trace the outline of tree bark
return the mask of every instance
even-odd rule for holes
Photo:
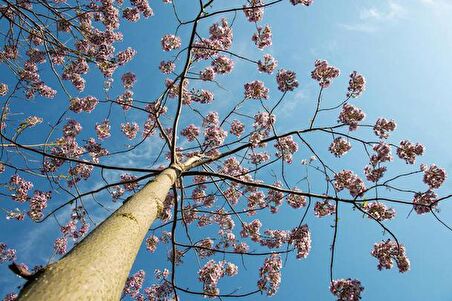
[[[142,242],[149,228],[161,210],[163,201],[179,175],[180,171],[177,167],[171,167],[161,172],[153,181],[148,183],[138,192],[125,201],[123,205],[119,208],[96,228],[66,255],[60,260],[46,267],[42,272],[38,272],[35,278],[29,281],[22,290],[18,298],[19,301],[74,301],[87,300],[100,301],[119,300],[129,273]]]

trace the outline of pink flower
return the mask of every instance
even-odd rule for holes
[[[433,164],[430,166],[421,165],[421,170],[425,172],[424,173],[423,181],[428,185],[430,189],[436,189],[440,187],[444,182],[447,176],[445,170],[436,166],[437,165]]]
[[[231,124],[231,127],[229,132],[237,137],[240,137],[243,133],[245,129],[245,125],[241,122],[238,120],[233,120]]]
[[[350,75],[349,85],[348,88],[347,97],[357,98],[358,97],[365,91],[365,86],[366,82],[364,77],[360,74],[359,74],[355,71],[353,71]]]
[[[0,83],[0,96],[5,96],[8,92],[8,85],[4,83]]]
[[[437,205],[438,205],[436,193],[430,190],[426,191],[428,192],[422,193],[416,193],[414,196],[413,203],[413,207],[416,213],[421,215],[429,212],[432,210],[436,209]]]
[[[32,220],[37,221],[41,219],[43,215],[42,211],[47,207],[47,202],[51,197],[51,192],[44,192],[37,190],[35,190],[33,195],[31,198],[29,203],[30,209],[27,213],[30,217]]]
[[[295,209],[300,208],[306,206],[306,200],[305,196],[293,193],[292,193],[287,196],[287,202],[289,205],[290,206]],[[295,187],[293,190],[296,192],[300,192],[300,190],[299,189]]]
[[[408,164],[414,164],[417,156],[423,155],[424,150],[424,146],[418,143],[414,144],[407,140],[404,140],[400,142],[400,146],[397,150],[397,154],[399,158],[404,160]]]
[[[175,70],[176,66],[173,61],[161,61],[160,64],[159,69],[162,73],[166,74],[170,74]]]
[[[359,122],[363,120],[366,116],[364,112],[360,109],[349,104],[344,104],[341,112],[339,116],[338,121],[344,124],[349,125],[349,130],[352,131],[357,129],[358,127]]]
[[[157,236],[153,235],[151,236],[149,236],[146,240],[146,248],[149,252],[154,253],[157,248],[157,245],[159,241],[159,238]]]
[[[373,166],[375,166],[379,163],[385,162],[388,161],[392,161],[391,149],[389,144],[383,142],[379,142],[381,143],[374,145],[373,149],[376,153],[371,156],[370,160]]]
[[[232,71],[234,64],[234,62],[229,58],[225,56],[220,56],[218,57],[212,61],[213,70],[217,73],[222,74],[229,73]]]
[[[310,6],[313,2],[315,0],[290,0],[293,6],[294,5],[301,4],[305,6]]]
[[[325,60],[316,60],[315,65],[315,69],[311,72],[311,77],[319,82],[320,87],[325,88],[329,87],[331,83],[332,80],[340,75],[340,73],[339,69],[338,69],[333,66],[329,66],[327,61]]]
[[[258,100],[264,99],[268,99],[268,95],[269,89],[265,87],[263,82],[258,80],[252,82],[244,84],[245,92],[245,98],[248,99],[260,99]]]
[[[272,45],[272,34],[271,29],[269,25],[267,25],[263,28],[261,27],[257,27],[257,33],[253,33],[252,40],[258,48],[262,50],[264,48]]]
[[[137,22],[140,18],[140,13],[138,9],[134,7],[135,8],[133,8],[128,7],[123,10],[123,15],[122,13],[123,18],[129,21],[133,22]]]
[[[127,49],[118,53],[117,58],[117,64],[121,66],[131,61],[136,54],[138,52],[132,48],[128,47]]]
[[[67,238],[65,237],[61,237],[57,239],[56,239],[54,243],[54,250],[57,254],[62,255],[64,255],[67,251]]]
[[[361,294],[364,289],[361,285],[360,281],[356,279],[352,279],[348,278],[348,279],[333,280],[330,285],[330,289],[331,293],[337,297],[337,301],[359,301],[361,298]]]
[[[383,166],[377,167],[371,164],[368,164],[364,169],[364,170],[367,180],[372,182],[376,182],[381,178],[382,178],[387,169],[385,166]]]
[[[127,72],[122,75],[121,80],[124,87],[124,88],[128,89],[132,88],[134,84],[136,81],[136,76],[135,74],[131,72]]]
[[[252,164],[256,164],[257,165],[267,161],[270,159],[270,155],[268,153],[264,152],[262,153],[253,153],[249,155],[249,158]]]
[[[379,270],[386,269],[391,269],[393,265],[393,259],[396,263],[398,267],[400,273],[407,272],[410,268],[410,262],[406,255],[406,250],[404,246],[388,239],[387,241],[373,244],[375,245],[371,253],[372,256],[378,259],[379,263],[377,267]]]
[[[389,137],[389,133],[390,131],[394,131],[396,128],[396,124],[394,120],[388,120],[384,118],[379,118],[376,122],[373,129],[375,134],[376,135],[380,138],[382,138],[386,139]]]
[[[131,140],[135,138],[139,129],[139,125],[135,122],[129,123],[131,122],[126,122],[128,123],[121,123],[121,130],[127,138]]]
[[[345,139],[341,137],[339,137],[334,139],[329,148],[329,151],[337,157],[340,157],[345,154],[351,149],[351,145],[350,142]]]
[[[321,202],[316,202],[315,206],[314,207],[314,215],[320,218],[328,215],[332,215],[335,214],[336,210],[336,208],[335,204],[330,201],[326,199],[327,200],[325,200]]]
[[[298,82],[296,79],[296,73],[292,71],[282,69],[278,71],[276,78],[278,85],[278,89],[283,92],[292,91],[299,86]]]
[[[88,96],[83,98],[79,98],[75,97],[70,100],[70,105],[69,109],[77,113],[79,113],[83,111],[89,113],[94,110],[98,103],[98,101],[95,97],[91,96]]]
[[[277,66],[277,61],[274,57],[269,54],[265,54],[263,57],[263,60],[259,60],[258,63],[258,71],[266,73],[271,74]]]
[[[297,259],[306,258],[309,254],[311,247],[311,237],[309,229],[309,227],[305,224],[301,226],[293,229],[290,233],[290,237],[289,242],[290,243],[297,249],[297,253],[296,257]]]
[[[287,136],[278,139],[274,146],[278,150],[276,154],[277,157],[281,157],[282,159],[288,163],[292,163],[292,158],[294,153],[298,151],[298,147],[297,143],[293,140],[292,136]]]
[[[145,274],[144,270],[139,270],[138,272],[129,277],[128,278],[126,282],[125,286],[123,290],[123,294],[131,296],[132,298],[136,298],[139,293],[140,289],[141,289],[144,282]]]
[[[9,261],[14,261],[16,258],[16,250],[14,249],[9,249],[5,243],[1,242],[0,243],[0,263],[3,263]]]
[[[394,209],[386,207],[387,206],[382,203],[378,202],[372,202],[368,203],[365,203],[362,207],[363,210],[367,212],[370,216],[368,216],[369,218],[373,217],[375,220],[379,221],[390,220],[394,218],[396,213]]]
[[[339,191],[343,190],[344,188],[348,189],[353,197],[362,196],[364,192],[366,189],[364,182],[355,174],[352,171],[348,170],[342,170],[342,171],[336,174],[334,178],[335,182],[334,185],[336,190]]]
[[[275,295],[280,285],[281,281],[281,276],[282,262],[280,256],[276,254],[272,254],[264,260],[264,263],[262,267],[260,267],[259,272],[260,279],[258,281],[257,285],[259,289],[264,292],[269,296]]]
[[[111,128],[109,120],[104,120],[104,121],[100,123],[96,123],[96,124],[95,128],[98,139],[102,140],[107,138],[111,136],[110,132]]]
[[[258,6],[263,6],[264,4],[263,0],[248,0],[248,5],[243,6],[244,10],[243,11],[249,22],[258,22],[262,20],[263,19],[264,11],[264,7],[260,7]]]
[[[121,177],[121,182],[123,182],[123,184],[124,188],[128,191],[132,191],[137,188],[139,184],[138,183],[136,180],[137,178],[136,176],[125,173],[123,174],[121,174],[120,179]]]
[[[75,120],[71,119],[72,120],[69,120],[63,128],[63,136],[66,137],[74,137],[78,135],[81,132],[82,128],[80,123]]]
[[[187,138],[188,141],[192,141],[196,139],[200,132],[199,128],[194,125],[195,124],[191,124],[181,131],[181,135]]]
[[[165,51],[170,51],[179,48],[181,45],[181,39],[178,37],[174,35],[172,35],[166,34],[161,40],[162,49]]]
[[[204,81],[213,81],[215,78],[215,74],[216,74],[213,68],[214,67],[206,67],[204,70],[200,71],[200,78]]]

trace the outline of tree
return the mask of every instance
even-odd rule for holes
[[[175,17],[177,28],[164,28],[168,33],[159,38],[163,56],[156,59],[132,48],[148,41],[133,41],[133,30],[149,30],[154,13],[146,0],[81,2],[75,1],[22,1],[5,1],[1,8],[4,43],[0,57],[9,75],[8,82],[1,85],[2,104],[1,127],[2,149],[2,170],[5,182],[3,195],[10,199],[3,209],[10,220],[50,223],[53,217],[60,226],[60,236],[54,241],[54,252],[63,258],[31,271],[16,260],[15,250],[4,244],[0,245],[1,262],[12,262],[11,269],[27,280],[17,300],[115,300],[126,296],[138,300],[173,300],[183,293],[208,297],[248,297],[258,293],[274,296],[280,284],[283,259],[293,252],[300,261],[307,257],[311,248],[311,236],[306,217],[313,212],[319,218],[331,218],[333,233],[330,262],[330,291],[339,300],[360,300],[365,285],[355,278],[336,279],[333,273],[340,207],[349,205],[359,214],[378,225],[389,236],[374,244],[371,254],[377,261],[379,270],[392,268],[395,263],[402,274],[410,269],[408,251],[386,224],[395,217],[394,205],[408,205],[418,214],[431,214],[444,226],[449,227],[437,214],[439,203],[449,198],[450,194],[438,195],[437,191],[447,178],[445,170],[433,164],[424,164],[407,171],[394,162],[392,153],[411,167],[424,152],[424,145],[406,140],[390,143],[390,136],[396,128],[395,120],[383,118],[367,123],[365,114],[354,102],[365,92],[365,77],[356,71],[350,72],[341,102],[330,104],[323,98],[337,79],[341,71],[323,59],[313,62],[311,77],[320,86],[309,119],[277,124],[284,104],[300,89],[294,66],[282,66],[275,57],[265,52],[242,53],[233,36],[245,36],[238,27],[246,20],[256,25],[251,40],[243,40],[266,52],[272,44],[272,28],[264,22],[264,11],[272,6],[287,5],[293,10],[311,6],[312,0],[269,1],[251,0],[233,4],[214,0],[201,0],[189,9],[169,0],[160,14]],[[144,270],[128,276],[143,241],[148,252],[154,253],[159,246],[168,245],[169,269],[155,271],[156,283],[143,290]],[[225,293],[218,288],[221,280],[238,275],[239,259],[262,257],[256,287]],[[199,264],[198,278],[203,290],[188,288],[176,282],[177,268],[186,259]],[[110,207],[111,198],[119,208],[88,234],[90,226],[97,226],[89,212]],[[336,161],[346,161],[347,156],[366,164],[363,170],[339,167]],[[398,183],[413,176],[420,182],[408,190]],[[298,217],[290,226],[281,213],[290,211]],[[165,80],[150,71],[158,63]],[[152,42],[155,48],[156,38],[149,31]],[[141,89],[133,90],[141,82],[145,84]],[[75,246],[66,253],[71,240]]]

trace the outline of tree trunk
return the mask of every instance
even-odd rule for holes
[[[20,293],[18,300],[23,301],[27,300],[34,301],[70,301],[91,300],[96,301],[119,300],[127,278],[146,233],[162,208],[162,203],[165,199],[171,187],[175,182],[180,172],[173,166],[161,172],[155,179],[144,186],[139,192],[127,199],[125,203],[97,227],[65,256],[59,261],[48,266],[33,279],[28,282]]]

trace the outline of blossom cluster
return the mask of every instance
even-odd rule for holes
[[[354,197],[358,197],[363,195],[363,194],[366,189],[364,182],[355,174],[352,171],[348,170],[342,170],[342,171],[336,174],[334,178],[335,182],[334,185],[337,191],[341,191],[345,188],[349,190],[351,195]]]
[[[315,64],[315,68],[311,73],[311,77],[319,82],[320,87],[325,88],[329,87],[331,83],[332,80],[340,75],[340,71],[336,67],[328,65],[328,62],[325,60],[316,60]]]
[[[410,262],[406,255],[406,250],[404,246],[394,241],[389,240],[382,242],[373,244],[375,245],[371,253],[373,257],[377,258],[379,262],[378,267],[379,270],[386,269],[391,269],[393,265],[393,259],[396,263],[400,273],[407,272],[410,268]]]
[[[337,301],[359,301],[361,298],[361,294],[364,289],[362,286],[360,281],[356,279],[352,279],[348,278],[348,279],[333,280],[330,285],[330,289],[331,293],[337,297]]]
[[[16,250],[14,249],[8,248],[6,244],[2,242],[0,242],[0,263],[3,263],[9,261],[14,261],[16,258]]]
[[[238,268],[234,264],[224,261],[216,262],[213,260],[209,260],[198,272],[198,278],[203,284],[203,291],[206,297],[210,298],[214,298],[221,292],[217,286],[220,279],[226,275],[229,276],[235,276],[238,272]]]

